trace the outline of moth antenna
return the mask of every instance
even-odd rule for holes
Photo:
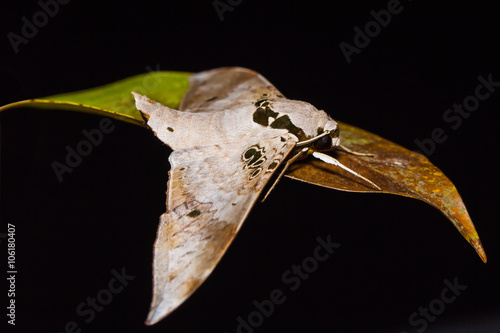
[[[317,158],[327,163],[337,166],[369,183],[374,187],[380,191],[382,191],[382,189],[370,180],[366,178],[354,171],[350,169],[342,164],[336,159],[328,155],[318,152],[313,152],[312,155]]]
[[[357,156],[363,156],[372,157],[376,156],[374,154],[366,153],[357,152],[350,149],[342,145],[340,145],[335,148],[337,149],[347,153]]]
[[[296,146],[298,147],[305,146],[317,141],[319,139],[324,136],[329,135],[330,131],[324,131],[324,132],[318,135],[317,136],[310,139],[299,142],[298,142]]]
[[[267,192],[261,202],[264,202],[270,193],[274,188],[283,176],[290,165],[294,162],[301,156],[305,153],[307,153],[309,149],[310,148],[306,147],[301,150],[295,155],[287,161],[284,167],[277,178],[276,179],[271,187]]]

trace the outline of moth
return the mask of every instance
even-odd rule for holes
[[[324,112],[305,102],[287,99],[264,77],[248,68],[228,67],[197,73],[190,77],[189,88],[179,106],[179,110],[172,109],[134,92],[137,108],[157,137],[173,150],[169,158],[171,166],[167,188],[166,211],[160,218],[154,249],[153,272],[153,297],[146,324],[151,325],[168,315],[189,297],[207,278],[222,257],[255,203],[274,175],[276,179],[268,194],[292,163],[310,155],[349,171],[375,188],[381,190],[376,184],[339,163],[336,159],[324,153],[337,149],[353,154],[368,155],[351,151],[341,145],[337,123]]]

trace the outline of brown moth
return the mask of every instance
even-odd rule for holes
[[[167,188],[166,212],[161,216],[154,248],[153,277],[153,298],[146,324],[151,325],[165,317],[189,297],[206,279],[213,270],[237,233],[252,207],[273,175],[280,169],[275,185],[289,165],[298,159],[311,155],[328,163],[335,164],[356,175],[363,181],[380,190],[374,183],[342,165],[332,157],[320,152],[340,149],[352,153],[340,144],[338,124],[324,112],[305,102],[287,99],[268,81],[261,75],[248,69],[231,67],[202,72],[191,76],[189,89],[180,104],[179,110],[174,110],[134,92],[136,106],[158,138],[174,150],[169,158],[171,166]]]

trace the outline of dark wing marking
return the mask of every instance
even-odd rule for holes
[[[213,270],[231,242],[266,184],[281,163],[295,146],[296,138],[288,133],[280,136],[269,137],[269,132],[264,131],[253,143],[242,146],[241,142],[227,144],[222,147],[217,145],[175,150],[170,157],[171,169],[169,176],[167,195],[167,211],[161,217],[154,250],[154,284],[153,299],[147,323],[152,324],[160,320],[176,308],[184,301],[200,286]]]

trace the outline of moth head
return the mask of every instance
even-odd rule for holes
[[[336,127],[331,130],[323,132],[329,132],[319,138],[313,143],[313,147],[315,151],[323,152],[327,151],[331,151],[335,149],[340,143],[339,134],[339,130],[338,126],[334,126]],[[321,132],[320,135],[322,134]]]

